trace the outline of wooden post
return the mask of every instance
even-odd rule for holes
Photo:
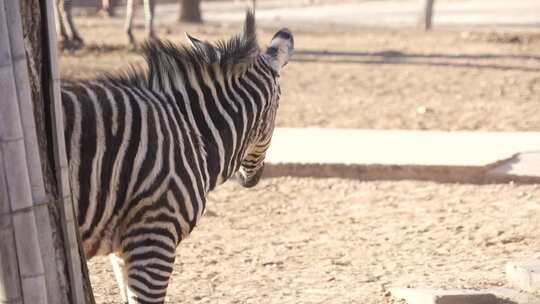
[[[25,113],[20,106],[21,101],[29,95],[29,82],[23,71],[26,67],[24,47],[21,51],[22,39],[22,26],[16,22],[16,18],[13,14],[11,5],[19,1],[7,0],[0,0],[0,90],[2,94],[2,101],[0,105],[0,141],[1,169],[0,186],[2,193],[0,221],[2,238],[0,244],[2,255],[0,259],[1,269],[0,280],[1,284],[0,301],[7,303],[39,303],[48,304],[48,300],[45,274],[36,222],[34,203],[29,170],[35,162],[32,160],[28,163],[21,113]]]
[[[432,24],[433,10],[435,0],[424,0],[424,3],[420,19],[420,25],[424,30],[428,31],[432,28]]]
[[[47,86],[45,90],[48,94],[45,98],[49,100],[50,110],[51,120],[52,146],[55,163],[54,163],[59,202],[61,206],[58,206],[63,235],[65,255],[67,262],[67,270],[69,274],[71,299],[73,303],[86,303],[90,304],[95,303],[95,301],[89,280],[89,276],[86,261],[79,236],[78,225],[71,195],[71,190],[69,182],[69,170],[65,146],[64,131],[63,114],[61,102],[61,83],[58,61],[56,32],[55,28],[54,9],[52,1],[44,1],[45,6],[42,10],[46,13],[45,20],[46,24],[47,46],[46,59],[49,74]]]
[[[25,1],[26,9],[35,11],[28,17],[33,21],[24,23],[36,25],[37,32],[46,32],[44,41],[50,41],[49,45],[42,45],[45,55],[33,47],[42,44],[41,40],[24,43],[20,0],[0,0],[0,90],[1,94],[0,111],[0,303],[47,304],[89,303],[88,288],[84,289],[84,271],[77,241],[77,231],[67,176],[67,162],[65,158],[60,100],[60,89],[56,58],[56,46],[51,1]],[[51,123],[54,144],[50,149],[54,150],[56,181],[60,184],[57,190],[47,191],[45,184],[46,176],[41,165],[49,160],[43,157],[37,134],[47,138],[46,130],[36,126],[35,113],[43,112],[43,105],[52,101],[50,109],[54,112]],[[35,96],[30,86],[40,88],[45,94]],[[39,63],[32,60],[37,51]],[[25,35],[31,39],[41,36]],[[42,102],[41,95],[49,95]],[[47,31],[40,31],[44,25]],[[32,82],[29,76],[32,72]]]

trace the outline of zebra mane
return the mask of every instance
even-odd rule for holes
[[[182,84],[192,70],[203,71],[216,66],[220,67],[224,71],[235,73],[242,73],[253,63],[260,52],[256,37],[254,11],[247,10],[243,32],[226,41],[220,41],[213,43],[200,41],[188,35],[193,45],[177,45],[170,41],[157,39],[145,42],[142,47],[142,54],[146,63],[146,67],[132,65],[128,69],[116,74],[106,74],[103,78],[107,81],[122,85],[135,85],[155,89],[167,90]]]

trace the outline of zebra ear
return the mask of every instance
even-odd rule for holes
[[[287,64],[293,53],[294,49],[294,41],[292,33],[287,28],[283,28],[276,33],[273,37],[268,46],[266,53],[272,60],[274,68],[278,71]]]

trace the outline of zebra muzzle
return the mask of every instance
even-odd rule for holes
[[[257,185],[263,173],[264,169],[264,165],[263,165],[255,171],[248,174],[244,170],[240,169],[241,170],[237,172],[235,176],[237,180],[240,185],[246,188],[251,188]]]

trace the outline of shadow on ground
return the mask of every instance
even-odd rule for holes
[[[534,68],[529,66],[531,61],[536,61],[540,64],[540,56],[528,55],[521,55],[477,54],[447,54],[429,53],[425,54],[413,53],[404,53],[399,51],[391,50],[376,52],[358,52],[340,51],[318,50],[297,50],[292,60],[298,62],[317,62],[339,64],[351,64],[414,65],[437,66],[503,70],[513,70],[525,72],[540,72],[540,68]],[[519,60],[524,61],[522,65],[510,65],[500,64],[463,62],[463,60]]]

